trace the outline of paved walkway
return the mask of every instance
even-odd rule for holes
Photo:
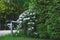
[[[9,30],[0,30],[0,36],[3,36],[7,34],[10,34],[12,32]],[[16,30],[13,30],[13,32],[16,32]]]

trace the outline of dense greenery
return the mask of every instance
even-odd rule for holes
[[[24,1],[25,0],[7,0],[9,1],[0,0],[0,5],[1,3],[0,10],[0,23],[2,27],[1,28],[2,30],[4,26],[4,29],[8,29],[6,28],[7,24],[6,26],[6,20],[17,20],[19,16],[22,12],[28,8],[28,0]]]
[[[26,36],[22,37],[24,36],[20,37],[11,37],[10,35],[6,35],[1,37],[0,36],[0,40],[40,40],[40,39],[36,38],[38,39],[35,38],[25,37]],[[45,40],[46,39],[42,39],[41,40]]]
[[[37,0],[33,1],[30,1],[34,4],[36,5],[33,5],[34,7],[35,12],[39,15],[38,16],[37,18],[39,19],[38,23],[39,22],[37,26],[39,28],[37,28],[40,35],[40,38],[51,38],[56,39],[60,38],[60,0]],[[1,17],[0,15],[0,20],[3,19],[4,21],[8,19],[11,20],[15,20],[19,17],[16,15],[18,15],[27,9],[28,9],[29,3],[29,1],[28,0],[24,1],[26,0],[12,0],[9,2],[5,2],[1,0],[0,1],[0,6],[1,4],[0,9],[0,13]],[[4,23],[3,22],[3,24],[4,24]],[[6,26],[6,25],[5,24],[5,26]]]
[[[60,33],[60,0],[38,0],[37,3],[37,12],[39,15],[39,26],[38,24],[39,28],[38,27],[40,34],[40,36],[43,38],[53,38],[58,39],[60,36],[59,37]]]

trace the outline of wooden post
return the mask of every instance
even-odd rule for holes
[[[11,36],[13,36],[13,31],[12,26],[12,22],[8,23],[7,25],[9,28],[11,32]]]
[[[13,31],[12,26],[12,22],[10,23],[11,25],[10,24],[11,30],[10,28],[11,31],[11,36],[13,36]]]

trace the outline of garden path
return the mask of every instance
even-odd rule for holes
[[[0,30],[0,36],[3,36],[7,34],[10,34],[12,32],[9,30]],[[16,32],[16,30],[13,30],[13,32]]]

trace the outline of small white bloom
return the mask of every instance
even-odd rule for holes
[[[21,18],[25,16],[22,14],[18,17]]]
[[[31,19],[29,18],[24,18],[23,21]]]
[[[16,32],[19,33],[19,31]]]
[[[29,14],[32,15],[32,13]]]
[[[34,32],[34,34],[39,34],[35,32]]]
[[[22,18],[19,18],[20,21]]]
[[[34,27],[31,28],[34,29]]]
[[[22,23],[22,21],[18,21],[21,23]]]
[[[26,18],[29,19],[30,19],[30,17]]]
[[[31,24],[35,24],[33,21]]]
[[[35,15],[35,13],[32,14]]]
[[[24,18],[23,21],[27,20],[27,18]]]
[[[32,21],[31,19],[30,21]]]
[[[28,28],[28,30],[31,30],[31,28]]]
[[[29,21],[28,24],[31,24]]]

